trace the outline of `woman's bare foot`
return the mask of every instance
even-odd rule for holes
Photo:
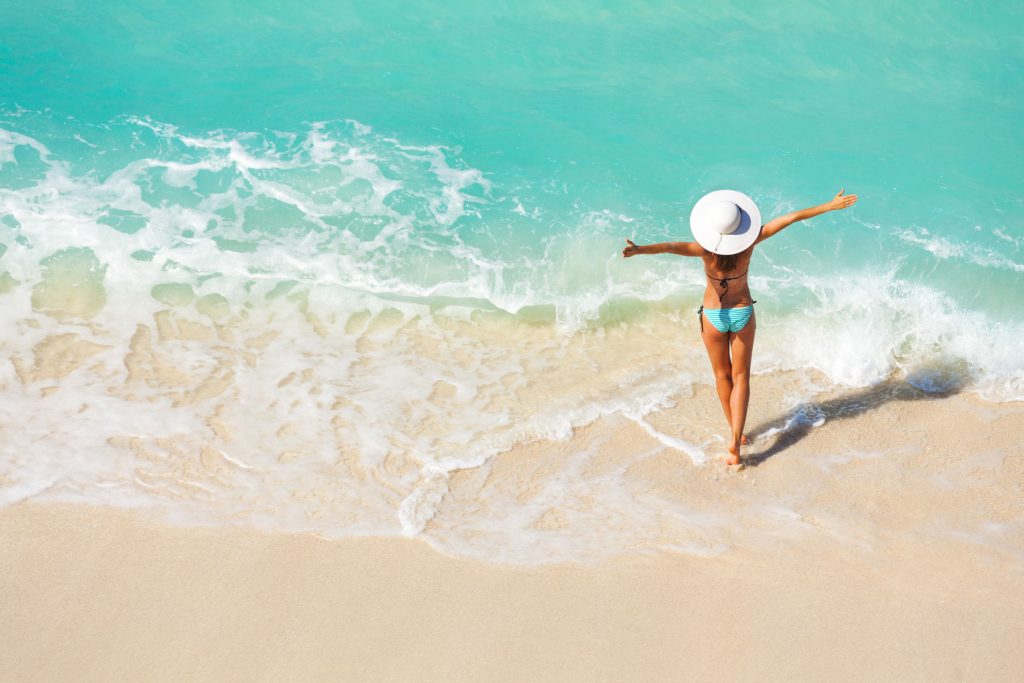
[[[743,446],[749,445],[750,442],[747,435],[745,434],[741,436],[741,445],[745,445]]]
[[[731,466],[740,464],[740,451],[739,444],[734,443],[728,447],[729,455],[727,459],[727,465]]]

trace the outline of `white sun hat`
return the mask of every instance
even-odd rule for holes
[[[752,199],[743,193],[732,190],[715,190],[701,197],[693,207],[690,217],[691,230],[697,242],[708,251],[723,255],[740,253],[754,243],[760,233],[761,221],[760,212]]]

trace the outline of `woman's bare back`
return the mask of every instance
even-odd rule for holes
[[[703,307],[715,309],[741,307],[754,303],[749,289],[747,273],[755,244],[751,246],[738,254],[735,267],[728,271],[722,271],[716,265],[715,254],[706,251],[702,257],[704,269],[707,280],[707,285],[703,299]]]

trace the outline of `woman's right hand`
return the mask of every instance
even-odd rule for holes
[[[844,189],[841,189],[828,204],[830,210],[838,210],[847,208],[855,203],[858,199],[857,195],[844,195]]]
[[[627,238],[626,240],[628,246],[622,250],[623,256],[627,258],[640,253],[640,247]]]

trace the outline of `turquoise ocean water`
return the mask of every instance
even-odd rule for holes
[[[355,399],[365,426],[334,435],[375,463],[400,450],[419,466],[396,477],[406,533],[423,528],[411,510],[438,497],[436,481],[458,463],[481,462],[516,440],[552,434],[585,420],[593,392],[571,397],[537,389],[513,325],[526,323],[551,362],[612,329],[639,332],[654,320],[677,320],[679,346],[697,346],[692,317],[704,284],[697,264],[669,256],[621,259],[624,237],[644,242],[689,239],[688,210],[700,195],[723,186],[750,193],[767,216],[827,201],[841,186],[862,198],[853,209],[813,219],[760,247],[750,280],[759,304],[759,372],[811,366],[840,386],[865,387],[891,376],[911,377],[924,388],[954,385],[995,401],[1024,399],[1024,191],[1024,8],[1010,2],[560,3],[407,2],[403,3],[47,2],[0,5],[0,302],[4,307],[8,447],[68,452],[81,439],[139,457],[141,443],[205,426],[243,404],[235,420],[272,421],[274,431],[241,447],[207,444],[230,462],[323,447],[325,431],[290,438],[282,407],[246,397],[345,355],[348,372],[311,382],[295,400],[315,416],[317,387],[335,387],[334,404]],[[411,403],[435,396],[441,378],[470,403],[508,374],[507,359],[519,357],[523,395],[493,409],[432,409],[431,433],[400,428],[392,388],[409,389]],[[127,393],[110,390],[138,363],[141,330],[180,344]],[[6,500],[28,497],[56,481],[53,469],[13,459]],[[166,332],[152,317],[169,308],[184,320],[215,321],[213,337]],[[87,395],[112,423],[62,427]],[[85,463],[74,492],[85,497],[118,468]],[[217,346],[236,344],[238,355],[271,347],[273,362],[230,365]],[[228,331],[258,328],[288,340],[245,345]],[[628,389],[652,406],[671,389],[637,380]],[[227,395],[166,373],[225,378]],[[501,344],[479,341],[490,324],[514,329]],[[464,444],[503,430],[503,439],[470,454]],[[373,360],[386,341],[356,328],[390,331],[388,354]],[[562,411],[551,425],[530,417]],[[65,370],[46,365],[54,348]],[[355,382],[357,367],[376,368]]]

